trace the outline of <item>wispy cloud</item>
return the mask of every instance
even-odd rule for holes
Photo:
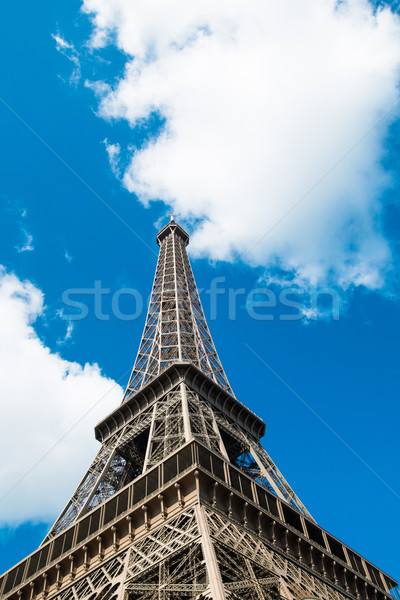
[[[105,146],[111,168],[114,174],[120,179],[121,174],[120,159],[121,151],[121,147],[119,143],[110,143],[106,137],[103,142],[104,146]]]
[[[66,344],[72,338],[72,334],[74,329],[74,325],[72,321],[68,321],[67,324],[66,331],[63,337],[57,340],[57,345],[61,346]]]
[[[56,49],[68,59],[73,65],[73,69],[70,77],[69,78],[69,84],[76,85],[80,81],[81,77],[81,66],[80,61],[79,54],[73,44],[68,42],[59,34],[52,34],[52,37],[56,43]]]
[[[16,249],[18,253],[29,252],[33,251],[34,250],[33,241],[33,236],[24,228],[22,228],[21,231],[24,237],[24,238],[23,242],[19,245],[15,246]]]
[[[63,309],[56,310],[56,318],[61,319],[66,325],[65,333],[56,341],[57,345],[60,346],[65,345],[68,341],[72,339],[72,335],[74,330],[74,323],[70,320],[68,318],[65,314]]]
[[[19,235],[20,239],[17,244],[14,245],[14,249],[19,253],[29,252],[34,251],[33,236],[29,231],[27,225],[27,209],[20,199],[12,200],[7,196],[4,195],[0,198],[5,201],[6,211],[14,218],[19,231]]]
[[[67,262],[70,263],[72,262],[73,258],[66,249],[64,255],[64,256]]]

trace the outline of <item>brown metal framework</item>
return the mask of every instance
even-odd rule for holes
[[[213,343],[203,312],[186,249],[190,237],[172,220],[157,236],[160,251],[146,323],[135,364],[123,400],[123,405],[129,406],[141,390],[175,365],[187,363],[197,368],[206,380],[223,389],[231,404],[228,411],[226,397],[223,407],[219,409],[201,400],[199,395],[183,384],[167,393],[163,389],[161,398],[117,430],[103,445],[72,497],[46,538],[50,538],[112,495],[127,483],[167,456],[182,444],[193,437],[207,443],[211,449],[218,449],[224,457],[235,462],[279,497],[287,501],[304,514],[310,515],[259,442],[259,436],[245,430],[236,417],[232,418],[232,406],[242,406],[233,395]],[[261,422],[260,433],[264,431],[265,425],[247,409],[246,418]],[[106,421],[115,419],[111,415]]]
[[[317,525],[260,443],[265,430],[264,422],[234,397],[220,362],[204,317],[186,250],[189,238],[183,229],[172,220],[157,236],[160,252],[147,319],[137,358],[122,404],[97,425],[95,432],[101,448],[75,492],[39,549],[0,578],[0,598],[16,600],[182,600],[187,599],[206,600],[298,600],[311,597],[320,600],[384,600],[396,582]]]
[[[160,250],[146,323],[135,364],[124,397],[124,402],[163,370],[177,361],[187,360],[198,367],[218,384],[231,393],[232,392],[213,343],[204,315],[186,249],[190,237],[172,219],[169,224],[161,230],[157,237]]]

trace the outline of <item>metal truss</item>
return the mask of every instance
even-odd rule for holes
[[[53,597],[54,600],[117,600],[121,595],[125,575],[127,552],[121,554],[106,562],[100,567],[88,573],[83,577],[77,580],[70,586]]]
[[[228,598],[234,600],[270,599],[278,596],[274,593],[279,587],[279,580],[268,568],[260,571],[260,566],[238,555],[226,546],[212,540],[203,507],[198,506],[183,511],[179,516],[165,524],[154,533],[134,544],[130,549],[125,587],[125,600],[133,600],[146,599],[151,600],[168,599],[180,600],[191,598],[199,600],[208,598],[216,600]],[[228,543],[232,546],[231,538]]]
[[[219,426],[231,436],[228,454],[230,460],[259,483],[271,491],[277,496],[290,504],[300,512],[306,515],[312,520],[314,519],[280,472],[273,461],[260,443],[252,438],[236,423],[221,412],[214,409],[215,419]]]
[[[251,580],[261,583],[266,573],[270,573],[269,577],[276,577],[275,581],[279,581],[279,596],[288,600],[295,600],[306,597],[314,597],[323,600],[346,600],[347,597],[338,591],[282,555],[270,549],[261,539],[245,530],[242,526],[207,508],[206,511],[210,534],[217,548],[223,548],[222,553],[218,555],[221,572],[233,557],[236,561],[236,571],[247,568]],[[242,600],[270,597],[260,594],[260,589],[254,586],[252,596],[241,595]],[[254,575],[251,575],[250,567],[253,571]]]
[[[213,411],[210,405],[199,397],[199,395],[188,389],[187,392],[189,417],[190,419],[191,435],[196,439],[207,446],[213,451],[222,453],[226,459],[227,457],[226,451],[215,419]]]
[[[129,482],[163,460],[191,438],[196,439],[214,451],[219,453],[272,492],[312,519],[310,514],[301,502],[260,443],[251,438],[238,424],[216,409],[182,382],[179,386],[139,414],[127,425],[104,444],[71,499],[46,538],[47,540],[67,527],[77,519],[103,502]]]
[[[147,441],[146,436],[144,440],[141,439],[143,433],[150,428],[153,417],[153,410],[149,407],[141,413],[129,424],[103,444],[84,477],[78,486],[71,499],[64,509],[47,536],[46,541],[64,529],[87,512],[103,502],[130,481],[142,473],[144,463],[146,446],[142,447]]]
[[[46,541],[67,527],[79,518],[106,500],[132,480],[164,459],[180,447],[191,437],[195,437],[215,451],[221,452],[223,445],[211,408],[186,386],[183,384],[143,411],[130,423],[104,443],[67,505],[47,536]],[[188,411],[190,430],[185,432],[184,411]]]
[[[189,360],[218,384],[232,394],[232,392],[213,343],[204,315],[186,249],[189,236],[172,220],[169,225],[161,231],[165,233],[161,241],[159,236],[160,250],[146,322],[136,361],[124,397],[124,402],[166,368],[178,360]]]
[[[296,600],[307,597],[314,597],[320,600],[347,600],[346,596],[265,543],[262,538],[252,533],[240,524],[213,509],[197,505],[182,509],[178,514],[165,521],[154,530],[145,531],[140,538],[131,541],[129,547],[71,582],[67,587],[51,595],[51,600],[266,600]]]
[[[194,508],[187,510],[183,510],[177,517],[166,523],[154,533],[149,533],[141,539],[131,545],[127,571],[126,582],[129,587],[132,583],[152,569],[162,561],[166,559],[171,555],[182,551],[186,548],[190,547],[199,542],[200,536]]]
[[[345,596],[269,547],[259,538],[237,523],[210,509],[197,505],[188,509],[184,509],[175,517],[165,522],[153,532],[147,532],[139,539],[132,542],[128,549],[76,581],[55,596],[53,600],[213,600],[295,600],[312,595],[322,600],[346,600]]]
[[[301,512],[311,517],[262,446],[235,422],[206,401],[183,382],[137,415],[123,428],[104,443],[75,492],[48,535],[46,541],[107,499],[129,482],[164,459],[191,438],[195,438],[236,465],[263,485]],[[158,235],[160,251],[146,323],[135,365],[124,398],[124,402],[163,370],[175,362],[185,360],[193,363],[215,382],[232,394],[207,327],[186,249],[188,235],[172,220]]]
[[[171,392],[165,397],[154,405],[153,414],[144,467],[145,471],[161,461],[181,446],[185,441],[185,437],[182,407],[182,394],[179,388]]]
[[[185,552],[177,552],[153,567],[146,572],[146,576],[130,581],[126,586],[125,598],[130,600],[143,599],[169,600],[172,593],[174,599],[189,598],[203,599],[210,598],[205,564],[200,544],[198,543],[192,547],[187,548]]]

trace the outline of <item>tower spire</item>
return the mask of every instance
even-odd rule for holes
[[[190,361],[225,390],[232,394],[232,390],[225,374],[209,331],[187,253],[186,248],[189,243],[189,236],[185,230],[176,223],[171,214],[171,221],[157,233],[157,244],[161,246],[145,325],[137,356],[124,397],[125,402],[169,366],[179,361]]]

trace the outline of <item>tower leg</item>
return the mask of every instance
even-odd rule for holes
[[[213,545],[211,541],[208,525],[203,507],[198,505],[195,507],[196,517],[201,537],[201,541],[209,582],[210,593],[213,600],[227,600],[227,596],[223,584],[215,553]]]

